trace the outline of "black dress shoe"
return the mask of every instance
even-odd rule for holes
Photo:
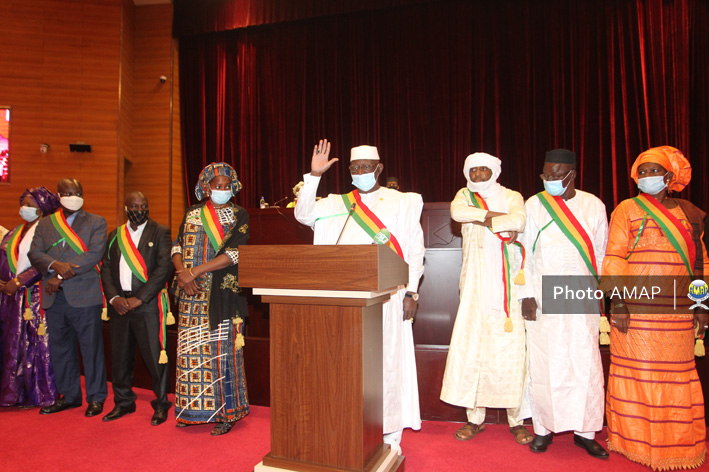
[[[546,452],[548,445],[552,444],[553,438],[553,434],[551,433],[547,435],[535,435],[533,440],[529,443],[529,447],[531,451],[536,452]]]
[[[584,448],[588,453],[590,455],[597,458],[606,459],[609,457],[609,453],[596,441],[593,439],[587,439],[580,436],[574,434],[574,444],[579,447]]]
[[[38,413],[44,415],[60,412],[66,410],[66,409],[77,408],[81,406],[81,403],[68,403],[63,396],[53,404],[49,406],[41,408]]]
[[[85,415],[87,417],[91,417],[99,415],[103,410],[103,402],[95,401],[91,401],[93,402],[90,402],[86,410]]]
[[[163,423],[167,420],[167,416],[168,410],[163,408],[160,408],[156,409],[153,415],[151,420],[151,424],[155,426],[159,425]]]
[[[103,417],[104,422],[112,421],[118,419],[127,414],[135,412],[136,408],[135,403],[127,407],[123,407],[116,405],[113,410]]]

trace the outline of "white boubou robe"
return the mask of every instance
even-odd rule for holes
[[[376,191],[360,195],[364,204],[368,206],[398,240],[409,268],[409,278],[408,285],[399,289],[383,306],[383,433],[395,432],[407,427],[420,430],[421,425],[412,326],[412,322],[403,322],[403,299],[406,291],[417,292],[420,278],[424,272],[423,261],[425,251],[423,233],[420,221],[423,204],[421,196],[415,193],[405,193],[382,187]],[[316,192],[321,178],[306,174],[295,209],[295,216],[298,221],[314,229],[314,244],[335,244],[345,223],[349,209],[345,205],[340,195],[331,194],[327,197],[316,201]],[[340,244],[372,244],[372,239],[351,217],[343,232]]]
[[[553,432],[569,431],[592,432],[602,430],[604,411],[604,381],[599,345],[599,333],[600,313],[586,314],[542,314],[542,275],[591,275],[575,246],[554,222],[542,230],[553,219],[535,194],[526,202],[527,220],[522,242],[527,250],[526,276],[528,284],[518,288],[518,298],[535,298],[538,306],[537,321],[526,321],[530,385],[529,390],[533,422]],[[598,269],[602,267],[608,237],[608,223],[604,204],[592,194],[577,190],[575,196],[565,202],[587,233],[593,245]],[[536,249],[532,251],[536,239]]]
[[[494,234],[506,237],[508,231],[522,232],[525,226],[526,216],[523,197],[517,192],[498,186],[498,191],[484,200],[490,210],[507,214],[492,219],[492,229],[472,223],[484,221],[487,211],[472,206],[469,189],[464,188],[459,191],[451,204],[451,218],[462,223],[463,247],[463,259],[460,280],[460,302],[451,339],[440,398],[445,402],[464,407],[518,408],[522,403],[526,378],[525,341],[525,328],[517,295],[517,287],[513,282],[519,271],[522,259],[520,247],[507,244],[510,264],[510,283],[511,293],[510,316],[513,326],[512,333],[505,332],[504,290],[501,240]]]

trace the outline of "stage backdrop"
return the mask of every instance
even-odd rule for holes
[[[384,176],[398,176],[403,190],[421,192],[425,201],[449,201],[464,183],[461,166],[468,153],[485,150],[503,160],[502,183],[529,196],[541,189],[540,172],[545,150],[561,146],[577,151],[580,161],[578,186],[601,197],[609,209],[637,191],[628,174],[633,159],[648,147],[668,144],[680,148],[694,165],[694,180],[684,195],[706,210],[709,205],[706,158],[709,123],[709,3],[704,0],[568,0],[445,1],[327,2],[277,1],[175,0],[174,34],[179,38],[183,154],[190,197],[201,167],[212,161],[227,161],[235,167],[245,187],[237,201],[244,206],[255,206],[262,195],[271,203],[291,195],[291,188],[308,169],[313,146],[321,136],[333,141],[333,155],[347,161],[352,145],[376,144],[385,165]],[[320,193],[343,192],[351,188],[346,162],[341,162],[325,176]]]

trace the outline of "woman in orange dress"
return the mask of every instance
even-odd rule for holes
[[[632,460],[658,470],[686,469],[698,467],[704,462],[706,453],[706,432],[703,395],[694,360],[695,327],[700,335],[707,329],[709,314],[700,308],[693,314],[655,314],[658,310],[644,310],[640,303],[614,298],[611,338],[611,362],[607,393],[608,447]],[[668,145],[643,151],[632,166],[631,176],[637,183],[641,193],[639,197],[622,201],[612,214],[609,230],[609,239],[602,271],[603,276],[666,276],[699,279],[709,268],[706,248],[702,242],[704,213],[686,200],[667,197],[670,191],[681,191],[691,180],[691,165],[679,150]]]

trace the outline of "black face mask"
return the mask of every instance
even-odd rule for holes
[[[129,220],[132,223],[136,226],[138,226],[144,223],[148,220],[149,214],[149,210],[132,210],[126,209],[126,213]]]

